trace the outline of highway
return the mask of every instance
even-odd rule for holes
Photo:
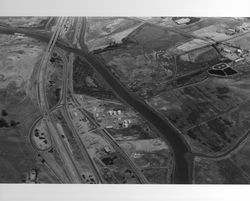
[[[37,89],[38,94],[38,98],[40,109],[40,111],[46,112],[45,111],[47,107],[45,104],[47,103],[46,97],[42,95],[46,89],[46,83],[44,82],[46,74],[46,72],[48,61],[49,60],[56,42],[61,30],[61,28],[63,25],[65,20],[63,18],[59,18],[59,19],[57,22],[55,30],[53,34],[45,51],[45,53],[41,61],[38,72],[38,91]]]
[[[62,112],[68,126],[72,132],[73,135],[77,144],[88,163],[95,177],[96,184],[97,183],[103,183],[104,181],[98,171],[97,167],[96,167],[94,162],[88,153],[85,146],[82,142],[73,125],[69,117],[69,115],[67,109],[67,101],[68,89],[70,86],[70,91],[72,94],[73,86],[72,78],[73,64],[74,55],[75,54],[71,53],[69,55],[69,59],[66,66],[64,67],[63,78],[63,85],[62,98],[60,102],[60,103],[63,107]],[[80,37],[79,32],[80,31],[76,31],[74,35],[73,44],[77,44],[78,38]],[[80,27],[76,27],[76,30],[81,30],[81,28]],[[81,26],[82,24],[81,23],[77,23],[77,26]],[[79,17],[78,22],[81,22]]]
[[[66,121],[68,126],[72,132],[74,136],[74,140],[75,140],[84,157],[87,161],[92,171],[95,178],[96,183],[100,183],[104,182],[96,167],[94,163],[86,150],[85,146],[81,143],[81,139],[80,138],[76,132],[74,127],[73,127],[72,123],[68,117],[68,112],[66,108],[67,102],[68,86],[68,84],[71,90],[72,88],[72,78],[73,64],[74,54],[70,52],[69,56],[69,60],[67,60],[64,56],[63,59],[64,63],[63,72],[63,79],[62,77],[63,82],[61,98],[58,104],[63,107],[62,108],[63,115]],[[79,36],[79,31],[75,31],[75,32],[73,40],[74,44],[77,44],[78,39],[80,35]],[[74,28],[77,30],[81,30],[81,23],[77,23],[78,27]],[[82,21],[77,21],[80,22]]]
[[[54,120],[50,113],[49,112],[48,104],[46,94],[46,73],[48,61],[49,60],[51,56],[58,38],[63,27],[66,21],[66,18],[62,17],[61,16],[58,20],[55,30],[50,40],[47,48],[41,62],[38,72],[38,93],[40,110],[43,114],[43,118],[46,119],[47,125],[51,135],[60,154],[68,171],[67,172],[70,177],[72,183],[82,183],[81,175],[78,171],[70,154],[70,150],[68,150],[68,148],[61,139],[60,132],[55,125]],[[68,68],[63,68],[66,69]]]
[[[104,183],[104,180],[100,174],[97,167],[96,167],[95,163],[92,159],[88,153],[88,152],[85,146],[80,138],[80,137],[75,129],[73,124],[69,116],[66,106],[65,106],[63,110],[63,115],[66,121],[68,126],[72,132],[79,148],[80,148],[82,154],[83,153],[85,157],[85,158],[90,166],[95,178],[96,183]]]

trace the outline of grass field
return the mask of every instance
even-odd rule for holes
[[[154,50],[158,51],[159,50],[164,50],[172,48],[170,47],[174,47],[178,44],[181,44],[188,41],[192,39],[192,37],[185,36],[162,27],[157,26],[150,24],[146,23],[140,27],[128,36],[132,41],[134,41],[146,49]]]
[[[195,166],[194,183],[199,184],[248,184],[250,181],[245,175],[240,168],[235,165],[230,159],[216,160],[212,160],[200,158],[196,158],[195,161]]]

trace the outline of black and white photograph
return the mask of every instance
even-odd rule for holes
[[[228,184],[240,186],[250,182],[250,16],[212,16],[185,15],[118,15],[77,15],[59,15],[55,11],[54,15],[0,15],[0,184],[19,184],[23,186],[47,184],[80,184],[81,189],[89,185],[94,188],[100,184],[114,184],[127,187],[121,184],[133,184],[134,188],[140,184],[165,186],[178,185],[190,186],[203,185],[211,186]]]

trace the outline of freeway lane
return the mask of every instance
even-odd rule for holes
[[[67,18],[61,17],[58,21],[56,28],[50,40],[39,67],[38,76],[38,84],[37,89],[38,87],[39,103],[40,109],[43,115],[43,116],[46,120],[48,128],[52,137],[55,142],[55,146],[60,150],[60,153],[64,162],[65,166],[69,170],[68,173],[70,177],[72,183],[81,183],[81,177],[71,157],[70,152],[63,142],[60,136],[60,132],[56,126],[55,125],[53,117],[54,116],[47,112],[49,111],[48,104],[46,94],[46,81],[45,76],[46,74],[48,61],[50,57],[55,46],[57,40]]]
[[[76,142],[79,148],[83,154],[85,158],[90,166],[95,178],[96,183],[104,183],[104,181],[98,170],[98,169],[95,164],[95,163],[90,156],[88,152],[79,135],[75,129],[75,128],[69,116],[68,111],[66,107],[67,106],[64,106],[62,111],[63,113],[63,115],[66,121],[68,126],[72,132],[73,135],[76,140]]]

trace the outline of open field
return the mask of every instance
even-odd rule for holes
[[[26,98],[19,103],[17,96],[14,104],[12,96],[15,96],[14,90],[2,89],[0,91],[1,108],[3,108],[7,111],[8,115],[1,117],[5,119],[9,125],[7,128],[5,127],[0,128],[0,167],[0,183],[18,183],[25,182],[25,174],[29,172],[31,168],[36,166],[35,154],[29,142],[28,134],[34,118],[36,118],[39,114],[37,110],[29,98]],[[7,103],[11,100],[12,104]]]
[[[150,105],[166,116],[177,128],[183,132],[185,137],[195,151],[209,153],[209,152],[214,153],[226,150],[249,131],[249,124],[247,116],[249,104],[249,92],[245,89],[249,84],[248,78],[237,80],[237,78],[231,79],[210,78],[205,81],[195,85],[182,88],[163,93],[155,97],[150,100]]]
[[[213,47],[209,46],[210,47],[206,47],[199,49],[194,50],[187,53],[182,54],[177,56],[176,60],[177,70],[177,76],[181,76],[189,73],[193,71],[198,70],[204,68],[208,68],[218,63],[223,59]]]
[[[61,182],[57,179],[57,177],[52,173],[54,172],[50,172],[50,169],[43,164],[43,165],[40,166],[37,170],[37,182],[43,184],[56,184]]]
[[[0,149],[0,156],[1,160],[0,171],[1,172],[0,181],[9,183],[10,182],[25,182],[25,177],[26,173],[29,173],[32,168],[36,167],[37,163],[35,159],[35,154],[29,142],[29,130],[33,123],[34,119],[38,117],[39,113],[36,107],[30,99],[30,80],[33,69],[39,60],[44,49],[44,44],[32,39],[24,37],[0,34],[0,39],[1,47],[0,52],[1,56],[0,69],[1,78],[0,85],[0,106],[2,113],[1,121],[5,125],[1,125],[0,132],[1,144]]]
[[[194,183],[216,183],[223,184],[227,183],[232,184],[250,183],[250,170],[249,159],[250,161],[249,154],[250,136],[248,135],[246,139],[234,150],[230,154],[223,158],[215,160],[211,159],[207,159],[196,157],[194,164]]]
[[[87,20],[87,30],[85,40],[89,50],[91,51],[104,48],[108,46],[121,43],[123,38],[124,38],[137,28],[141,23],[139,21],[131,19],[126,18],[108,17],[88,17]]]
[[[185,36],[171,30],[165,29],[165,28],[146,23],[140,27],[128,36],[128,39],[137,43],[141,46],[147,50],[156,50],[154,51],[164,50],[168,49],[173,48],[178,44],[182,44],[183,43],[191,40],[193,38],[190,36]]]
[[[248,177],[246,177],[245,173],[239,168],[229,159],[219,160],[220,161],[214,160],[208,160],[200,158],[196,158],[195,161],[195,170],[194,183],[199,184],[248,184],[250,181]]]
[[[99,98],[106,98],[110,99],[115,97],[111,90],[100,80],[100,79],[93,70],[84,60],[80,59],[80,57],[76,57],[73,64],[73,87],[74,93],[79,94],[85,94],[93,96]]]
[[[233,29],[237,27],[242,25],[245,21],[249,21],[248,19],[244,18],[221,17],[215,18],[203,17],[205,18],[201,18],[201,20],[193,24],[187,25],[189,26],[184,25],[177,27],[181,30],[190,33],[192,33],[197,36],[201,36],[203,37],[207,36],[216,39],[217,35],[221,37],[228,37],[223,33],[227,33],[228,29]]]
[[[47,22],[49,17],[1,17],[0,20],[0,24],[2,24],[15,27],[36,27],[43,26]]]
[[[106,51],[100,54],[101,58],[105,61],[106,64],[118,79],[134,92],[143,97],[151,96],[159,90],[161,90],[168,81],[173,78],[175,73],[176,69],[175,57],[170,55],[165,51],[146,51],[143,47],[135,45],[130,44],[125,47],[116,49],[114,50]]]
[[[120,145],[127,153],[135,163],[137,166],[141,168],[143,172],[147,179],[153,183],[170,183],[169,177],[170,178],[171,177],[172,167],[173,164],[171,152],[166,144],[160,139],[150,139],[146,140],[123,141],[118,142]],[[162,171],[166,172],[166,173],[162,179],[161,177],[161,182],[157,181],[158,182],[154,182],[155,175],[149,175],[153,173],[155,169],[159,170],[159,172],[163,172]]]
[[[27,37],[12,35],[8,35],[0,34],[0,42],[1,46],[0,53],[0,76],[1,74],[0,87],[5,89],[9,85],[14,84],[18,88],[28,94],[29,88],[29,84],[33,69],[36,64],[40,60],[45,47],[44,44],[33,39]]]

